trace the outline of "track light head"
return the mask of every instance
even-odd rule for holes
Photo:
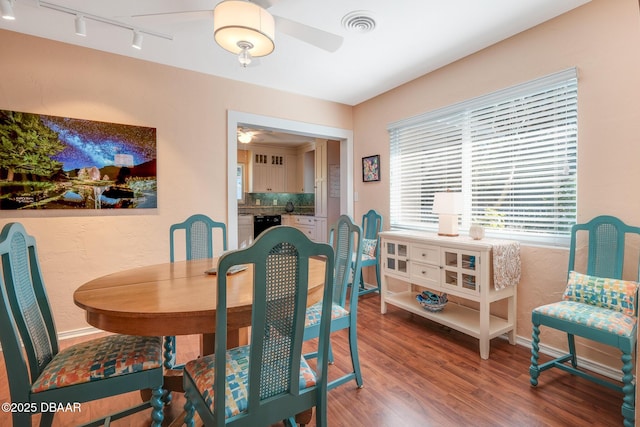
[[[134,30],[132,46],[134,48],[140,50],[142,49],[143,35],[143,34],[136,30]]]
[[[12,5],[13,4],[13,0],[0,0],[0,10],[2,18],[6,20],[15,20],[15,17]]]
[[[85,37],[87,35],[86,30],[86,22],[83,16],[79,14],[77,14],[75,20],[75,33],[76,35]]]

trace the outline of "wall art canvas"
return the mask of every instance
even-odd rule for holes
[[[374,156],[362,157],[363,182],[372,182],[380,180],[380,155],[372,155]]]
[[[157,208],[156,145],[156,129],[152,128],[79,119],[0,110],[0,210],[73,209],[134,209]]]

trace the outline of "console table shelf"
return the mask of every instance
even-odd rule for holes
[[[479,339],[480,355],[484,360],[489,358],[489,340],[504,334],[508,335],[509,342],[515,346],[516,316],[516,285],[495,289],[492,278],[492,250],[495,245],[509,245],[515,242],[483,240],[476,241],[466,237],[443,237],[430,233],[413,233],[391,231],[381,233],[382,290],[381,295],[381,313],[386,313],[388,304],[431,320]],[[443,292],[462,300],[476,301],[480,309],[471,308],[459,303],[450,301],[441,312],[432,312],[425,310],[416,300],[416,296],[422,289]],[[491,303],[506,299],[508,303],[506,318],[490,314]],[[400,279],[402,290],[395,291],[389,290],[388,278]]]

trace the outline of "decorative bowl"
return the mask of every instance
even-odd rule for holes
[[[439,295],[426,290],[416,296],[416,300],[420,303],[425,310],[432,312],[438,312],[443,310],[448,302],[448,298],[446,293]]]

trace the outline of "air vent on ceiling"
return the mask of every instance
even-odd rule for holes
[[[366,33],[374,30],[376,26],[376,23],[370,12],[366,11],[354,11],[345,15],[342,19],[342,23],[343,27],[350,31],[360,33]]]

